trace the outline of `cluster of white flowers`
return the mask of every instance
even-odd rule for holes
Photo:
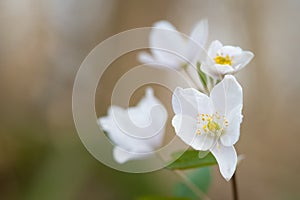
[[[248,51],[243,51],[240,47],[230,46],[224,46],[217,40],[212,42],[207,51],[205,51],[205,46],[208,35],[208,25],[207,20],[201,20],[195,27],[190,35],[190,40],[186,41],[179,32],[168,38],[168,33],[161,30],[176,31],[173,25],[166,21],[162,21],[155,23],[149,39],[150,46],[159,46],[161,49],[151,49],[151,54],[144,52],[139,54],[138,59],[142,62],[155,67],[169,67],[180,71],[188,66],[195,68],[203,88],[210,81],[211,88],[206,88],[206,90],[198,90],[194,88],[189,88],[183,89],[179,87],[175,89],[172,100],[173,110],[175,115],[171,121],[177,135],[187,144],[196,150],[203,151],[210,151],[215,157],[219,165],[220,171],[223,177],[227,180],[231,179],[236,169],[237,163],[237,154],[234,147],[240,136],[240,125],[242,121],[242,117],[243,97],[242,88],[233,75],[247,65],[254,56],[252,52]],[[152,133],[159,126],[165,126],[167,115],[164,108],[159,110],[155,113],[150,112],[153,106],[162,104],[153,96],[153,92],[149,89],[145,98],[141,101],[137,107],[127,109],[134,110],[135,117],[131,118],[123,113],[126,111],[117,107],[111,107],[108,116],[100,118],[99,123],[108,135],[115,144],[114,158],[121,163],[131,159],[135,159],[142,158],[148,155],[149,151],[153,151],[160,146],[164,133],[164,129],[160,129],[154,138],[139,140],[123,133],[127,131],[139,132],[140,130],[129,128],[132,120],[142,124],[147,123],[148,118],[157,120],[151,124],[147,130]],[[180,52],[181,56],[194,63],[185,63],[175,55],[162,51],[163,48]],[[198,50],[192,43],[199,45]],[[112,115],[114,109],[116,114]],[[118,122],[117,118],[121,118]],[[146,154],[138,154],[147,152]]]

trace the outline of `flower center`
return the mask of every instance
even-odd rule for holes
[[[222,55],[217,55],[214,59],[216,63],[216,64],[225,65],[232,65],[232,60],[230,56],[228,55],[225,56],[225,57]]]
[[[217,112],[213,114],[207,114],[199,113],[197,116],[197,134],[200,134],[205,133],[210,134],[213,136],[219,136],[224,132],[224,128],[228,126],[230,124],[224,115],[220,116]]]

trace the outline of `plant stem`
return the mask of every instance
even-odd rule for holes
[[[181,179],[182,177],[182,179],[186,185],[187,186],[192,190],[197,197],[199,197],[199,199],[206,200],[210,200],[208,196],[195,185],[182,171],[178,170],[174,170],[175,174],[177,174]]]
[[[233,200],[238,200],[238,192],[236,179],[235,172],[232,178],[232,182],[231,180],[232,183],[233,195]]]

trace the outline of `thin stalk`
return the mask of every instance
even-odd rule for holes
[[[235,173],[232,178],[232,182],[231,180],[232,184],[233,194],[233,200],[238,200],[239,198],[238,199],[238,194],[237,183]]]

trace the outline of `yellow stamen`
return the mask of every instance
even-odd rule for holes
[[[232,61],[230,56],[228,55],[225,56],[225,57],[218,55],[214,58],[214,59],[217,64],[224,65],[230,65],[230,66],[232,65]]]

